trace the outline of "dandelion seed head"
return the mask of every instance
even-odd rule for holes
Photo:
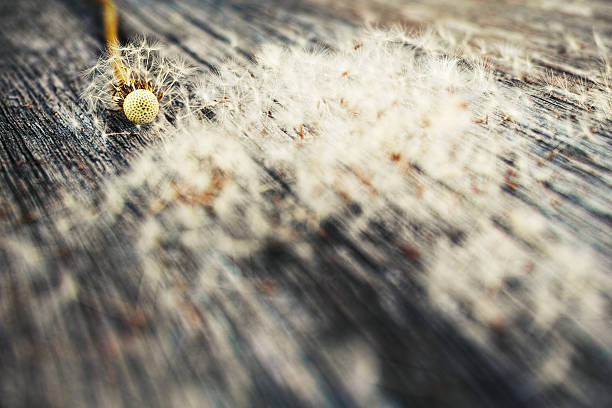
[[[143,124],[151,122],[157,115],[159,111],[159,103],[156,96],[151,91],[144,89],[136,89],[127,95],[123,103],[123,110],[128,120],[137,124]]]
[[[151,123],[162,109],[172,117],[182,117],[193,114],[197,102],[191,97],[194,70],[178,58],[165,56],[162,46],[144,39],[124,46],[116,46],[106,55],[99,59],[98,63],[85,74],[89,83],[83,95],[92,114],[99,116],[103,110],[123,110],[127,118],[135,124]]]

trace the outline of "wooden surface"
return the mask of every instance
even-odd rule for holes
[[[358,217],[358,208],[346,208],[303,237],[317,252],[306,262],[290,246],[272,242],[244,259],[217,261],[225,290],[192,291],[200,255],[168,250],[168,268],[179,271],[171,293],[176,314],[167,314],[154,295],[141,293],[139,283],[146,268],[135,244],[136,225],[144,219],[137,197],[127,204],[124,215],[70,237],[53,221],[65,213],[67,195],[95,203],[103,201],[105,183],[116,174],[123,174],[144,150],[162,142],[153,135],[123,134],[101,140],[80,96],[86,85],[80,73],[92,66],[104,49],[100,10],[94,2],[70,0],[24,0],[0,2],[0,229],[2,233],[0,285],[0,406],[523,406],[610,406],[611,400],[612,358],[609,339],[599,342],[561,319],[549,330],[566,338],[574,351],[569,382],[547,386],[529,368],[547,342],[545,332],[533,331],[530,344],[516,344],[499,333],[497,350],[486,349],[469,337],[454,320],[432,308],[418,278],[425,267],[411,251],[401,253],[398,226],[373,220],[369,235],[358,239],[345,232],[346,225]],[[121,38],[148,33],[203,70],[213,71],[229,57],[248,63],[261,43],[293,45],[328,44],[339,30],[352,30],[366,22],[381,24],[401,23],[411,29],[453,21],[450,31],[471,27],[472,41],[510,38],[533,55],[532,64],[597,89],[603,82],[600,53],[592,45],[594,29],[608,44],[612,35],[612,4],[606,1],[568,3],[562,7],[551,2],[483,1],[358,2],[298,1],[247,2],[119,0]],[[562,205],[551,214],[537,190],[508,191],[508,199],[526,203],[565,228],[609,264],[612,247],[610,201],[611,122],[595,106],[587,108],[554,93],[542,94],[538,76],[531,77],[498,52],[488,55],[501,83],[509,89],[521,89],[535,101],[536,117],[562,116],[568,126],[552,130],[545,121],[521,127],[519,133],[531,142],[534,151],[567,177],[546,186]],[[292,195],[291,189],[270,170],[280,195]],[[462,231],[433,231],[460,243]],[[585,126],[600,143],[573,135]],[[110,119],[110,129],[121,132],[121,122]],[[394,316],[382,300],[394,299]],[[392,271],[405,271],[399,279]],[[519,240],[508,231],[508,240]]]

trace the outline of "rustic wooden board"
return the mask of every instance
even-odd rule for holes
[[[567,337],[575,352],[571,378],[580,390],[576,395],[564,385],[543,386],[529,367],[547,345],[546,333],[534,332],[527,346],[497,332],[500,353],[482,348],[451,319],[432,308],[417,276],[425,267],[399,237],[403,225],[370,219],[371,234],[355,238],[345,227],[359,217],[359,207],[349,207],[299,238],[318,250],[306,260],[290,246],[272,241],[258,252],[232,263],[219,257],[220,288],[202,292],[192,290],[199,263],[204,255],[167,249],[167,268],[176,271],[169,295],[177,312],[168,316],[154,293],[142,294],[140,282],[147,268],[133,241],[146,217],[136,195],[126,206],[125,214],[68,238],[55,221],[65,211],[67,195],[86,202],[103,203],[104,185],[112,176],[124,173],[144,150],[162,143],[155,135],[119,134],[101,141],[80,96],[86,86],[81,72],[93,65],[104,49],[100,10],[94,2],[70,0],[25,0],[0,3],[0,166],[0,230],[4,236],[0,260],[6,266],[0,273],[0,405],[5,406],[407,406],[605,406],[612,404],[610,340],[598,342],[569,323],[559,320],[550,332]],[[366,21],[377,24],[401,23],[411,28],[453,22],[452,29],[470,24],[474,39],[509,39],[539,56],[532,62],[557,74],[598,87],[603,78],[592,68],[602,59],[593,46],[573,51],[570,44],[591,44],[594,30],[609,43],[612,36],[612,5],[606,1],[568,3],[563,7],[548,2],[414,1],[307,2],[289,1],[176,1],[126,0],[119,2],[122,39],[145,33],[164,41],[170,49],[204,70],[213,71],[229,57],[248,64],[261,43],[324,47],[341,30],[349,31]],[[519,130],[543,159],[552,151],[562,152],[547,159],[568,177],[548,186],[561,204],[553,214],[535,190],[510,190],[508,199],[528,204],[573,233],[609,264],[612,245],[610,202],[611,121],[570,100],[541,92],[539,78],[519,75],[501,53],[489,55],[504,87],[522,90],[536,101],[537,117],[565,117],[570,126],[551,129],[548,120],[533,122]],[[434,236],[444,236],[460,245],[462,231],[446,230],[440,225],[418,227]],[[292,197],[292,190],[273,169],[267,169],[276,195]],[[603,144],[571,136],[586,124]],[[110,115],[108,128],[121,133],[122,122]],[[393,299],[393,307],[385,307],[384,299]],[[572,43],[558,33],[571,33]],[[508,240],[520,240],[508,230]]]

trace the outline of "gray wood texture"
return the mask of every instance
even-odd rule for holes
[[[432,309],[416,276],[423,270],[418,255],[395,239],[398,226],[371,220],[371,235],[358,240],[345,233],[345,225],[358,216],[359,209],[350,207],[303,237],[319,251],[306,263],[288,246],[272,242],[251,257],[218,267],[235,277],[224,282],[229,290],[212,291],[203,299],[190,291],[199,255],[179,252],[168,255],[168,267],[179,271],[183,283],[172,287],[180,313],[168,318],[157,305],[155,296],[142,296],[139,285],[144,266],[134,244],[134,224],[145,217],[136,197],[126,205],[126,215],[77,237],[69,243],[52,220],[64,212],[66,194],[101,203],[105,181],[126,171],[144,149],[162,142],[151,135],[119,134],[103,142],[94,136],[94,125],[80,96],[84,88],[82,72],[93,65],[104,49],[100,9],[94,1],[60,0],[2,0],[0,8],[0,233],[25,242],[13,250],[22,251],[27,262],[16,261],[3,245],[0,258],[0,406],[511,406],[611,406],[612,353],[568,323],[560,322],[551,330],[569,337],[576,353],[572,367],[580,398],[562,386],[543,386],[529,369],[529,363],[546,345],[546,333],[535,333],[528,347],[497,332],[501,352],[493,353],[476,345],[448,318]],[[612,35],[612,2],[589,1],[587,16],[541,2],[431,1],[194,1],[119,0],[121,39],[145,33],[159,39],[201,69],[213,71],[228,57],[247,62],[259,44],[326,44],[338,29],[350,29],[367,22],[421,28],[453,19],[474,26],[474,38],[512,38],[540,56],[533,63],[558,75],[596,86],[603,80],[589,69],[602,57],[591,50],[573,54],[566,39],[554,34],[546,24],[565,26],[577,45],[592,41],[593,29],[608,41]],[[545,216],[552,217],[607,260],[612,249],[610,199],[611,120],[589,114],[591,109],[540,91],[537,78],[515,76],[509,61],[493,53],[490,58],[503,85],[533,95],[540,116],[563,116],[576,130],[585,122],[605,143],[597,145],[548,128],[544,122],[521,127],[521,135],[531,141],[535,152],[571,176],[572,184],[548,184],[561,204],[557,213],[548,215],[534,191],[508,188],[508,196],[540,209]],[[279,196],[291,195],[291,188],[270,168],[270,178]],[[432,227],[432,234],[443,234],[460,244],[462,232]],[[396,298],[397,320],[377,299]],[[359,390],[374,387],[373,400],[363,400]],[[121,122],[110,117],[109,128],[121,133]],[[394,268],[409,271],[398,280],[390,273]],[[376,378],[360,371],[362,367],[376,367]],[[287,347],[276,350],[268,339],[277,339]],[[303,318],[317,321],[315,331]],[[191,47],[194,41],[206,43],[207,47]],[[78,287],[76,296],[65,295]]]

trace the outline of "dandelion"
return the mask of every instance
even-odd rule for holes
[[[85,92],[84,96],[91,112],[98,112],[102,109],[116,111],[123,111],[128,120],[137,125],[147,124],[155,120],[160,111],[176,114],[181,109],[188,111],[189,103],[189,79],[190,69],[180,60],[168,58],[161,55],[161,47],[144,39],[124,46],[120,46],[117,35],[117,14],[114,2],[110,0],[99,0],[103,6],[104,21],[108,52],[88,73],[90,83]]]

